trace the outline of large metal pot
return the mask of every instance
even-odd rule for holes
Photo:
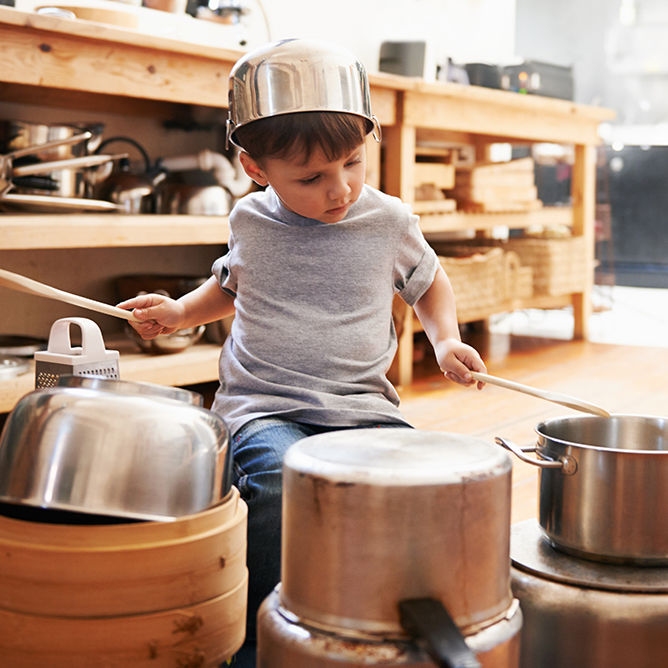
[[[397,428],[391,429],[375,428],[332,432],[304,439],[290,448],[284,461],[281,605],[303,622],[317,628],[406,638],[405,624],[400,615],[400,601],[427,597],[439,600],[463,633],[472,633],[504,617],[512,601],[509,583],[510,458],[492,445],[473,437]]]
[[[8,418],[0,438],[0,501],[10,503],[65,511],[148,520],[170,520],[206,509],[221,501],[231,489],[231,465],[227,431],[223,421],[212,412],[201,408],[202,396],[177,388],[83,376],[62,377],[56,387],[32,392],[20,399]]]
[[[595,560],[652,565],[668,565],[668,525],[660,510],[668,506],[668,418],[631,415],[614,415],[609,418],[590,416],[556,418],[540,423],[536,428],[537,442],[535,447],[522,449],[498,437],[497,443],[509,449],[521,459],[540,468],[539,497],[539,523],[554,546],[565,552]],[[534,451],[541,459],[534,459],[523,453]]]

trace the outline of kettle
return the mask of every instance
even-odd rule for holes
[[[89,179],[96,187],[96,196],[100,199],[111,201],[119,205],[121,213],[131,214],[148,213],[155,213],[156,207],[154,194],[157,185],[165,179],[166,175],[163,169],[159,167],[152,167],[148,154],[144,148],[132,138],[119,136],[110,138],[100,143],[97,152],[112,142],[119,142],[128,143],[135,147],[142,157],[144,164],[144,172],[132,171],[130,159],[126,158],[121,159],[118,164],[118,171],[111,168],[101,169],[94,173]]]

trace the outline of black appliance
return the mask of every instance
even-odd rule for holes
[[[527,60],[519,64],[501,67],[501,88],[522,93],[532,94],[569,100],[573,100],[574,92],[573,66],[564,66],[533,60]]]

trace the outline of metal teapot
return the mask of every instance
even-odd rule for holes
[[[137,172],[132,170],[130,160],[126,158],[119,161],[118,169],[114,170],[110,167],[98,170],[88,179],[96,186],[96,196],[101,199],[110,201],[119,205],[122,213],[130,214],[149,213],[156,213],[155,194],[156,186],[165,179],[166,174],[160,167],[152,166],[148,154],[144,148],[132,138],[119,136],[110,138],[102,142],[97,150],[99,151],[112,142],[122,142],[131,144],[141,155],[144,165],[144,172]]]

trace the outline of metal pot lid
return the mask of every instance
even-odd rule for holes
[[[27,372],[30,370],[30,365],[29,360],[14,356],[0,355],[0,380],[6,380]]]
[[[512,464],[509,457],[504,451],[481,439],[452,433],[430,432],[398,427],[385,428],[348,429],[329,432],[302,439],[288,450],[284,462],[286,467],[329,480],[358,484],[395,486],[459,484],[510,474]]]
[[[11,356],[22,356],[31,357],[35,352],[47,349],[47,340],[29,336],[0,334],[0,355]]]
[[[668,567],[627,566],[589,561],[560,552],[551,545],[536,520],[528,520],[511,526],[511,559],[514,567],[540,577],[565,584],[594,589],[629,592],[656,593],[668,592]]]

